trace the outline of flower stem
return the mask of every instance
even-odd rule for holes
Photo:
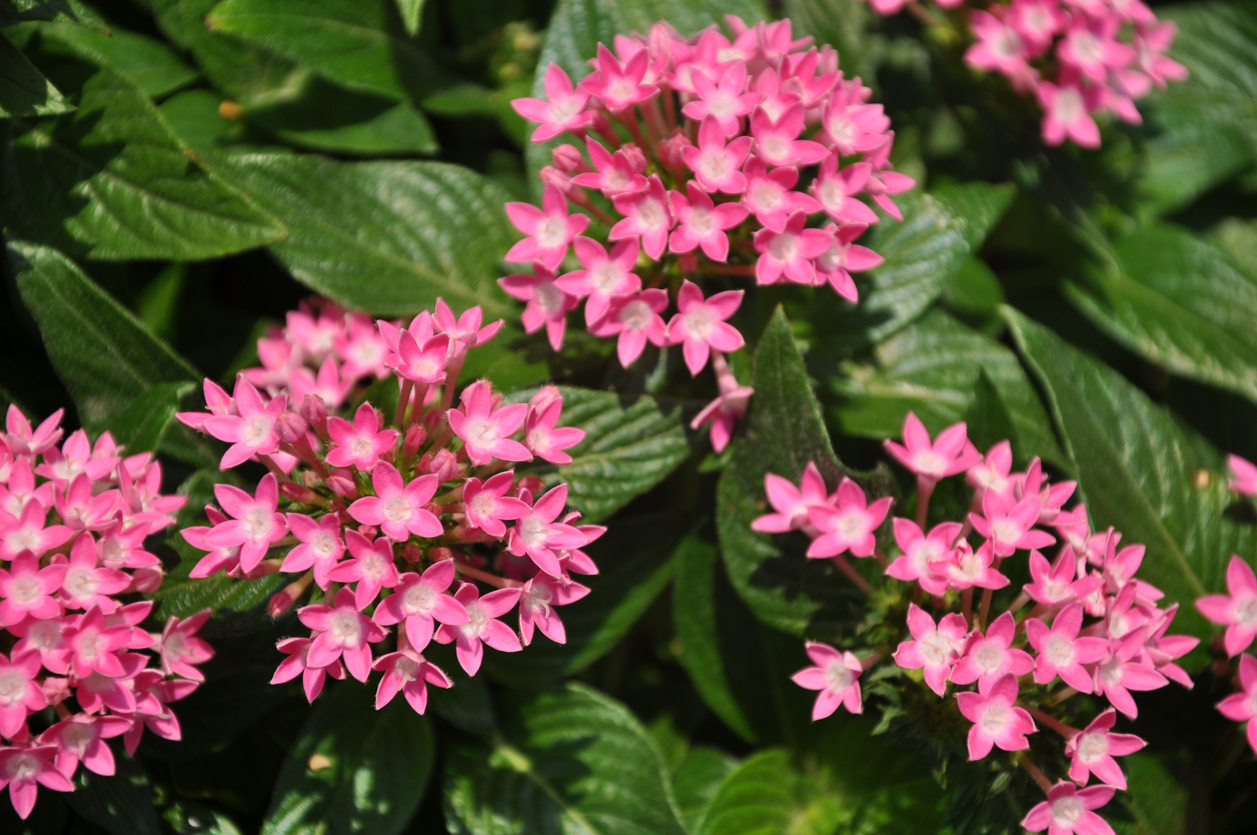
[[[972,614],[973,590],[971,586],[962,592],[962,614],[968,624],[972,624]]]
[[[1052,785],[1050,781],[1028,756],[1021,758],[1020,763],[1044,792],[1046,793],[1050,792]]]
[[[1046,726],[1054,730],[1067,740],[1071,739],[1079,733],[1079,730],[1063,723],[1040,709],[1028,705],[1024,707],[1030,715]]]
[[[522,585],[522,583],[485,572],[462,563],[455,561],[454,564],[455,569],[458,573],[500,588],[514,587]]]
[[[842,554],[831,557],[833,564],[843,573],[864,593],[868,594],[872,592],[872,587],[868,582],[850,563]]]
[[[402,385],[394,418],[394,426],[399,430],[404,430],[405,426],[403,422],[405,415],[406,407],[409,401],[413,383],[411,380],[405,380]]]
[[[929,504],[935,487],[935,482],[929,479],[925,479],[918,476],[918,498],[916,512],[916,523],[923,532],[926,530]]]

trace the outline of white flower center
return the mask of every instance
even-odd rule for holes
[[[639,227],[647,231],[652,231],[665,229],[667,225],[667,209],[656,197],[646,197],[639,202],[636,212],[636,217]]]
[[[731,168],[731,162],[728,154],[722,151],[710,151],[702,156],[699,166],[705,178],[718,182],[728,176]]]
[[[596,292],[605,295],[613,293],[623,280],[625,273],[617,264],[607,261],[599,265],[590,271],[589,276],[590,283]]]
[[[866,514],[856,511],[839,514],[835,519],[835,529],[841,536],[850,541],[864,536],[868,527]]]
[[[686,332],[694,338],[705,341],[714,328],[715,320],[711,312],[707,307],[703,306],[686,313],[683,322]]]
[[[707,102],[709,115],[724,119],[735,114],[737,109],[738,103],[737,97],[730,93],[722,91],[716,91]]]
[[[566,241],[567,225],[565,217],[549,217],[537,228],[536,236],[539,246],[543,249],[553,249],[561,247]]]
[[[496,444],[499,439],[496,430],[496,425],[482,420],[468,420],[465,425],[466,442],[483,449],[488,449]]]
[[[619,314],[619,318],[625,329],[637,331],[648,328],[652,320],[653,312],[647,303],[640,300],[633,300],[624,305]]]
[[[1079,738],[1077,749],[1080,760],[1085,763],[1093,763],[1099,760],[1108,753],[1108,743],[1107,734],[1094,732],[1084,734]]]
[[[828,689],[835,693],[843,693],[851,687],[855,680],[854,672],[839,660],[828,665],[826,672],[826,680]]]
[[[438,594],[432,587],[423,582],[419,582],[409,587],[403,594],[403,607],[409,614],[428,614],[434,609]]]
[[[1080,92],[1074,87],[1064,87],[1059,90],[1053,105],[1053,111],[1058,120],[1066,124],[1070,124],[1077,120],[1085,111],[1085,105]]]
[[[1234,618],[1237,624],[1246,628],[1257,628],[1257,597],[1253,596],[1248,596],[1237,599],[1234,605]]]
[[[267,508],[255,506],[247,511],[241,521],[241,527],[247,539],[254,541],[259,541],[267,539],[271,532],[274,522],[272,514]]]
[[[27,575],[14,580],[10,587],[10,600],[23,605],[32,603],[41,596],[41,587],[35,576]]]
[[[916,453],[913,458],[913,463],[918,473],[929,476],[942,477],[946,469],[946,461],[942,456],[930,450],[923,450]]]
[[[988,702],[983,708],[980,715],[979,724],[986,734],[994,737],[1002,734],[1008,726],[1012,718],[1012,713],[1008,705],[1000,703]]]
[[[936,632],[919,642],[919,649],[928,666],[938,666],[947,662],[952,652],[951,640],[941,633]]]
[[[315,535],[310,543],[310,547],[318,559],[322,560],[330,558],[335,553],[337,546],[335,535],[322,531]]]
[[[701,206],[691,208],[687,224],[691,232],[698,238],[707,238],[718,231],[715,214],[711,209]]]
[[[336,643],[342,646],[357,646],[362,643],[363,631],[359,616],[356,612],[338,611],[331,616],[329,624],[329,632]]]
[[[1051,804],[1051,814],[1054,824],[1069,828],[1073,832],[1073,825],[1081,819],[1085,810],[1081,800],[1075,796],[1069,796],[1058,799]]]
[[[411,517],[413,510],[411,503],[408,497],[402,493],[395,493],[383,501],[381,506],[383,514],[388,521],[396,523],[404,522]]]
[[[973,655],[974,662],[983,675],[991,675],[999,669],[1004,659],[1004,652],[1002,648],[988,641],[983,643]]]
[[[20,703],[24,700],[27,688],[27,680],[20,670],[10,668],[0,673],[0,704],[11,707]]]
[[[785,264],[793,262],[798,256],[799,248],[799,241],[797,235],[786,233],[775,235],[769,244],[768,251],[769,257],[780,263]]]
[[[77,599],[89,598],[95,595],[99,584],[94,570],[80,567],[68,569],[63,584],[64,589],[73,597]]]
[[[1045,643],[1043,654],[1050,663],[1057,668],[1068,667],[1073,664],[1075,656],[1073,642],[1059,635],[1051,635]]]
[[[1001,519],[993,522],[991,526],[992,530],[992,536],[996,541],[1010,545],[1015,544],[1022,534],[1020,527],[1015,523],[1006,519]]]
[[[272,421],[260,415],[248,419],[245,424],[241,439],[246,447],[260,447],[272,432]]]

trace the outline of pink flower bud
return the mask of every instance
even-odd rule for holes
[[[402,557],[409,563],[419,563],[422,558],[422,552],[416,544],[409,543],[402,548]]]
[[[304,436],[308,427],[307,422],[297,413],[290,410],[280,415],[276,422],[276,431],[281,441],[288,444],[294,444]]]
[[[282,482],[279,486],[279,490],[280,494],[289,499],[307,504],[315,504],[320,502],[320,497],[308,488],[295,482]]]
[[[521,491],[526,490],[535,495],[544,490],[545,486],[543,481],[539,478],[535,476],[523,476],[517,480],[511,491],[511,495],[518,496]]]
[[[437,475],[441,483],[448,481],[456,475],[458,470],[458,463],[454,454],[449,449],[441,449],[435,453],[428,465],[427,472]]]
[[[572,185],[570,174],[552,166],[544,166],[539,173],[539,177],[544,186],[553,186],[566,195],[572,196],[579,188]]]
[[[272,596],[268,604],[268,614],[273,618],[278,618],[288,611],[308,586],[310,582],[310,577],[303,577],[287,586],[279,592]]]
[[[678,260],[678,266],[681,272],[686,273],[691,273],[697,270],[698,266],[698,261],[697,252],[689,252],[680,256]]]
[[[561,171],[569,173],[585,172],[590,170],[581,151],[571,144],[563,144],[553,149],[552,154],[553,165]]]
[[[59,704],[73,694],[67,678],[52,676],[48,676],[39,684],[50,705]]]
[[[645,170],[646,166],[646,159],[640,147],[633,143],[629,143],[621,147],[621,149],[630,165],[633,171],[641,172]]]
[[[327,422],[328,412],[326,403],[321,397],[315,394],[307,394],[300,407],[300,416],[317,431],[320,436],[325,438],[327,434]]]
[[[327,486],[337,495],[347,499],[354,499],[358,497],[358,491],[352,479],[344,475],[334,474],[327,479]]]
[[[679,131],[660,143],[659,152],[660,158],[668,168],[679,170],[683,169],[685,165],[683,153],[685,148],[689,147],[691,143],[684,133]]]
[[[141,593],[152,593],[159,589],[164,579],[164,572],[163,567],[159,564],[135,569],[133,575],[132,590]]]
[[[427,438],[427,433],[421,426],[415,425],[408,429],[403,442],[403,457],[408,459],[414,456]]]
[[[428,434],[432,434],[444,422],[444,416],[439,409],[432,409],[424,414],[421,423],[422,426]]]
[[[447,547],[437,546],[429,549],[428,554],[430,561],[437,562],[449,559],[453,559],[454,555],[453,551]]]
[[[379,530],[377,526],[366,524],[360,524],[358,530],[363,536],[373,540],[377,537]]]

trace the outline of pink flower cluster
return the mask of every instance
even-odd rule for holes
[[[844,79],[832,47],[810,48],[812,38],[793,39],[789,20],[751,25],[729,16],[730,37],[713,26],[686,40],[666,23],[655,24],[646,36],[617,36],[612,49],[600,44],[589,75],[575,83],[554,63],[545,71],[545,99],[521,98],[512,103],[519,115],[539,124],[532,137],[536,143],[571,134],[583,145],[559,144],[541,175],[545,185],[541,209],[526,203],[507,204],[507,215],[526,237],[511,248],[504,260],[533,266],[531,273],[499,280],[506,292],[527,304],[521,318],[529,334],[544,327],[555,351],[562,347],[568,313],[584,302],[584,323],[594,336],[617,339],[619,361],[627,368],[650,345],[680,345],[688,370],[696,376],[715,357],[721,395],[694,424],[712,423],[713,445],[720,451],[745,407],[746,395],[719,359],[744,345],[742,335],[727,322],[742,302],[742,289],[705,293],[702,284],[744,276],[763,286],[784,282],[815,286],[827,284],[852,303],[859,297],[851,273],[875,268],[883,259],[855,241],[878,217],[861,195],[897,219],[903,219],[890,196],[910,189],[915,182],[889,166],[893,132],[881,105],[868,103],[872,92],[857,79]],[[677,312],[665,321],[673,289]],[[564,266],[571,250],[577,263]]]
[[[39,785],[57,791],[73,791],[72,779],[80,764],[95,774],[113,775],[116,763],[107,739],[122,736],[128,752],[134,753],[146,728],[167,739],[180,739],[180,724],[167,704],[190,695],[204,678],[196,667],[213,656],[212,648],[195,634],[210,614],[206,611],[182,621],[172,617],[158,635],[143,628],[154,604],[137,596],[158,589],[164,576],[159,558],[144,549],[146,538],[172,525],[186,498],[161,495],[162,467],[148,452],[128,456],[107,431],[93,444],[82,429],[63,438],[60,409],[35,428],[16,406],[10,406],[0,444],[0,631],[9,653],[0,657],[0,788],[7,786],[14,809],[25,819],[35,804]],[[49,707],[56,716],[52,725],[44,714]]]
[[[431,641],[456,645],[457,660],[469,675],[477,674],[485,646],[504,652],[520,651],[539,631],[555,642],[565,642],[564,626],[554,607],[577,601],[590,591],[571,576],[597,574],[597,567],[582,549],[606,530],[578,523],[579,513],[566,511],[567,485],[545,490],[539,477],[517,477],[510,465],[538,458],[555,465],[572,462],[567,450],[585,438],[583,430],[561,426],[562,394],[553,386],[542,388],[528,402],[507,404],[485,379],[466,385],[454,406],[459,374],[469,350],[492,339],[503,322],[483,326],[478,306],[456,317],[440,299],[434,312],[423,311],[406,326],[382,320],[374,323],[325,303],[290,314],[288,325],[258,342],[264,367],[242,371],[231,395],[209,380],[204,383],[208,412],[179,414],[181,421],[229,444],[222,469],[256,461],[268,469],[252,493],[226,483],[214,486],[217,504],[206,507],[209,524],[180,531],[189,544],[207,553],[190,573],[196,579],[220,572],[247,580],[282,571],[297,578],[271,599],[270,612],[277,617],[304,599],[296,614],[309,635],[282,640],[277,648],[287,656],[271,680],[277,684],[301,677],[306,695],[313,702],[328,676],[366,681],[372,670],[382,671],[375,706],[381,708],[401,692],[417,713],[425,711],[428,685],[451,687],[451,679],[422,655]],[[366,400],[367,387],[376,377],[396,380],[398,401],[391,419]],[[312,364],[327,381],[305,391]],[[395,648],[376,657],[373,648],[395,634]],[[500,620],[518,605],[518,633]]]
[[[830,559],[863,590],[871,586],[845,557],[874,558],[889,578],[916,585],[907,610],[905,639],[894,649],[877,647],[863,658],[813,641],[805,647],[814,664],[795,675],[796,684],[819,691],[812,718],[825,718],[841,704],[854,713],[862,709],[858,678],[864,668],[889,653],[900,668],[919,671],[927,687],[942,698],[949,684],[977,689],[956,692],[956,711],[971,723],[967,743],[970,760],[984,759],[995,747],[1008,752],[1028,749],[1038,721],[1062,735],[1071,764],[1068,782],[1053,784],[1027,759],[1022,761],[1050,798],[1024,818],[1029,831],[1096,833],[1113,831],[1093,811],[1127,783],[1114,757],[1132,753],[1145,745],[1138,737],[1112,732],[1118,712],[1133,719],[1138,713],[1133,693],[1160,688],[1172,680],[1191,688],[1190,676],[1174,662],[1198,643],[1196,638],[1167,634],[1179,605],[1162,605],[1163,592],[1135,576],[1144,557],[1144,545],[1120,545],[1121,534],[1113,530],[1092,532],[1084,505],[1064,509],[1076,486],[1073,482],[1049,483],[1037,458],[1025,472],[1013,472],[1010,443],[1000,442],[983,455],[968,441],[965,423],[948,428],[932,439],[915,415],[907,415],[902,443],[885,441],[887,452],[918,477],[916,519],[894,518],[892,527],[899,554],[886,557],[875,538],[891,506],[888,497],[869,503],[862,488],[846,477],[831,495],[815,465],[809,463],[798,487],[776,474],[766,475],[765,491],[774,511],[753,521],[753,530],[772,533],[799,530],[811,537],[807,557]],[[963,474],[973,491],[972,510],[964,521],[944,521],[926,530],[929,499],[938,480]],[[1071,727],[1050,715],[1054,707],[1075,694],[1093,694],[1109,703],[1084,729]],[[1031,579],[999,615],[991,618],[992,593],[1011,585],[1002,563],[1020,552],[1027,552]],[[1061,543],[1052,560],[1040,551]],[[1083,789],[1093,775],[1103,786]],[[1257,581],[1252,581],[1253,606],[1257,612]]]
[[[1245,652],[1257,636],[1257,576],[1250,564],[1237,555],[1233,555],[1228,565],[1226,576],[1227,593],[1208,595],[1196,601],[1197,608],[1210,622],[1227,627],[1220,643],[1228,659],[1240,655],[1237,677],[1240,691],[1225,698],[1217,706],[1219,711],[1233,721],[1246,723],[1246,735],[1250,746],[1257,754],[1257,657]],[[1231,455],[1227,461],[1232,475],[1229,485],[1231,489],[1246,497],[1257,496],[1257,466],[1239,456]]]
[[[1035,96],[1043,110],[1042,137],[1048,145],[1059,145],[1068,139],[1083,147],[1097,148],[1102,140],[1094,115],[1108,112],[1133,125],[1143,122],[1135,103],[1154,88],[1187,78],[1186,68],[1166,55],[1178,32],[1174,22],[1160,22],[1143,0],[1013,0],[1009,3],[995,2],[971,11],[968,21],[975,41],[965,53],[965,61],[974,68],[1002,73],[1018,92]],[[883,15],[895,14],[905,6],[905,0],[869,0],[874,10]],[[950,9],[963,5],[964,0],[935,0],[941,8]]]

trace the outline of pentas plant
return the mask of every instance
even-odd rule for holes
[[[433,312],[423,311],[408,324],[371,320],[321,301],[304,307],[258,343],[263,366],[242,371],[231,394],[206,379],[207,413],[180,413],[182,422],[230,444],[220,463],[224,471],[254,461],[268,469],[250,492],[228,484],[215,485],[216,505],[206,506],[209,524],[180,531],[187,543],[207,553],[189,573],[196,579],[218,573],[249,580],[281,571],[296,578],[269,601],[274,618],[297,606],[297,619],[309,632],[277,643],[285,657],[271,681],[277,684],[301,677],[307,699],[314,701],[328,677],[366,681],[373,670],[381,672],[375,703],[378,710],[401,692],[415,711],[425,712],[428,685],[449,688],[452,679],[422,655],[432,641],[455,645],[458,662],[470,676],[480,669],[485,645],[502,652],[519,652],[539,631],[552,641],[565,642],[564,626],[555,608],[580,599],[590,590],[571,577],[598,573],[584,547],[605,532],[603,527],[578,524],[579,514],[566,511],[567,485],[546,489],[537,477],[517,477],[511,465],[537,458],[556,465],[572,461],[566,450],[584,439],[583,430],[559,426],[563,398],[555,387],[542,388],[526,403],[506,404],[484,379],[457,390],[458,378],[468,351],[493,339],[503,322],[483,326],[480,307],[457,316],[439,299]],[[386,416],[367,397],[391,384],[396,390],[396,407]],[[517,607],[518,633],[501,619]]]
[[[872,594],[873,586],[849,559],[874,559],[893,583],[878,593],[907,606],[903,627],[870,647],[841,649],[811,641],[805,647],[814,665],[795,674],[795,683],[818,692],[812,719],[826,718],[841,706],[854,714],[863,711],[860,677],[871,665],[887,656],[941,699],[952,686],[955,727],[966,728],[968,759],[981,761],[998,748],[1027,770],[1048,796],[1022,820],[1029,831],[1112,833],[1095,811],[1127,784],[1116,758],[1141,749],[1142,739],[1114,731],[1119,714],[1134,719],[1139,711],[1133,693],[1160,688],[1172,680],[1190,688],[1193,682],[1174,661],[1196,645],[1196,638],[1168,635],[1178,604],[1163,605],[1163,593],[1137,576],[1145,546],[1123,543],[1116,530],[1092,532],[1084,505],[1064,508],[1076,488],[1073,482],[1049,483],[1037,458],[1022,472],[1013,472],[1010,442],[999,442],[984,455],[968,441],[965,423],[954,425],[932,439],[915,415],[907,415],[902,442],[885,441],[887,452],[917,477],[916,518],[892,518],[894,551],[884,554],[876,536],[891,509],[891,498],[869,501],[858,483],[845,477],[831,494],[815,464],[808,464],[798,485],[777,474],[766,475],[765,491],[774,511],[755,520],[752,529],[772,534],[800,530],[811,539],[806,557],[831,560],[857,587]],[[931,496],[940,480],[963,476],[972,492],[971,510],[964,519],[927,524]],[[1036,762],[1030,757],[1030,739],[1042,726],[1061,736],[1061,746]],[[1039,763],[1064,761],[1070,764],[1054,783]],[[1009,574],[1031,577],[1015,594]],[[997,591],[1008,605],[993,607]],[[1257,688],[1257,664],[1249,672]]]
[[[1166,55],[1178,32],[1174,22],[1161,22],[1142,0],[1014,0],[1010,3],[994,2],[967,10],[963,20],[971,30],[973,41],[963,56],[971,68],[1003,74],[1018,92],[1035,98],[1043,111],[1042,138],[1048,145],[1060,145],[1067,139],[1082,147],[1097,148],[1102,142],[1096,115],[1109,113],[1128,123],[1139,125],[1143,120],[1135,103],[1155,87],[1164,89],[1169,82],[1185,80],[1188,73],[1183,66]],[[905,7],[932,23],[932,16],[913,0],[868,0],[873,9],[881,15],[895,14]],[[964,7],[964,0],[935,0],[943,10]]]
[[[724,356],[743,347],[744,337],[729,323],[745,295],[730,282],[753,278],[758,286],[785,283],[829,287],[853,303],[859,295],[851,274],[877,267],[882,257],[855,242],[879,218],[865,199],[898,220],[903,217],[890,196],[909,190],[915,181],[891,168],[889,157],[894,137],[889,120],[859,78],[845,79],[832,47],[811,48],[812,38],[793,39],[790,20],[749,25],[732,15],[726,19],[731,37],[713,26],[686,40],[665,22],[655,24],[646,36],[616,36],[612,49],[600,43],[590,74],[574,82],[557,63],[545,69],[545,99],[522,98],[512,102],[520,116],[537,123],[534,143],[569,135],[578,143],[557,145],[541,176],[544,186],[541,209],[526,203],[507,204],[507,215],[526,237],[506,253],[506,262],[532,265],[530,273],[500,279],[504,291],[527,304],[521,318],[529,334],[544,327],[555,351],[563,345],[568,313],[584,303],[583,322],[592,335],[617,339],[618,360],[627,368],[650,344],[680,346],[688,370],[695,376],[712,362],[720,394],[695,420],[694,429],[709,423],[713,447],[720,452],[745,411],[751,390],[738,384]]]
[[[180,724],[168,704],[190,695],[204,678],[196,666],[213,657],[212,647],[195,635],[210,614],[206,611],[184,620],[172,617],[157,632],[146,629],[154,603],[140,596],[157,590],[164,576],[159,558],[144,548],[148,537],[172,525],[185,497],[161,495],[162,467],[148,452],[128,455],[107,431],[93,443],[81,428],[63,439],[61,409],[35,427],[17,407],[10,405],[0,447],[0,697],[0,789],[7,785],[14,810],[24,819],[32,812],[39,786],[67,793],[80,766],[98,775],[115,774],[115,759],[107,740],[122,736],[126,750],[133,755],[146,729],[166,739],[180,739]]]
[[[1196,601],[1197,608],[1210,622],[1227,627],[1218,644],[1229,660],[1239,656],[1237,677],[1240,691],[1222,700],[1216,708],[1229,719],[1245,724],[1246,740],[1257,754],[1257,657],[1247,652],[1257,635],[1257,575],[1249,563],[1237,555],[1232,555],[1226,574],[1227,593],[1204,596]],[[1257,466],[1239,456],[1230,455],[1228,461],[1232,477],[1229,483],[1231,489],[1245,497],[1257,497]]]

